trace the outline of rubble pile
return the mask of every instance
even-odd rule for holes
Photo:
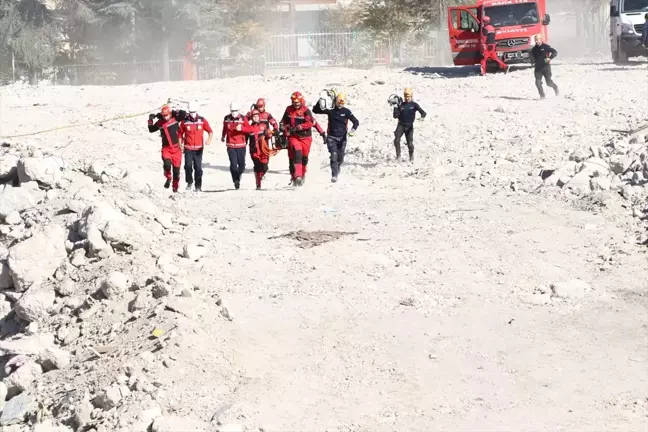
[[[636,133],[628,137],[612,140],[606,145],[597,147],[593,146],[586,150],[577,150],[569,155],[569,161],[550,173],[544,180],[544,185],[559,187],[581,197],[599,193],[612,193],[625,199],[623,205],[632,216],[645,223],[648,219],[648,189],[646,185],[648,181],[648,134]],[[648,244],[648,237],[644,229],[639,232],[639,243]]]
[[[194,284],[185,267],[169,265],[171,259],[162,240],[166,234],[180,234],[187,223],[158,208],[150,194],[150,185],[132,180],[128,173],[100,162],[70,166],[65,161],[34,148],[4,144],[0,152],[0,357],[2,363],[0,389],[0,430],[16,432],[141,431],[193,431],[244,430],[238,425],[219,425],[181,416],[171,410],[173,393],[168,382],[156,378],[158,368],[171,368],[178,359],[185,333],[193,331],[191,318],[203,308],[215,307],[211,314],[224,322],[220,298],[197,280]],[[199,261],[209,252],[207,247],[185,243],[177,253],[188,263]]]

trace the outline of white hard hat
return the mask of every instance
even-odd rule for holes
[[[238,102],[232,101],[230,104],[230,111],[233,112],[237,111],[236,112],[240,111],[240,105]]]
[[[188,103],[188,111],[191,112],[197,112],[199,109],[200,108],[198,103],[196,101],[192,101]]]

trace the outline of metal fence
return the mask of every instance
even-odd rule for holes
[[[199,80],[263,73],[265,69],[340,66],[358,68],[370,68],[377,65],[395,66],[410,65],[436,65],[444,63],[446,55],[442,47],[447,46],[447,38],[440,38],[438,33],[431,33],[427,39],[420,44],[395,46],[373,41],[369,36],[360,32],[281,34],[271,36],[261,56],[246,60],[230,58],[220,59],[199,59],[188,64],[182,59],[169,61],[169,81],[178,81],[192,78]],[[119,85],[164,81],[163,63],[159,61],[145,61],[102,64],[85,64],[59,65],[41,74],[41,79],[47,79],[54,84],[75,85]]]

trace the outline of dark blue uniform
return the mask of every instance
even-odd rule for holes
[[[352,125],[351,133],[359,128],[359,121],[347,107],[336,107],[332,109],[323,110],[317,103],[313,108],[312,112],[315,114],[326,114],[328,118],[327,135],[327,145],[330,156],[330,164],[333,179],[338,177],[339,169],[344,160],[347,141],[348,122],[351,121]]]
[[[394,145],[396,150],[396,159],[399,160],[401,156],[400,143],[402,136],[405,135],[406,141],[408,148],[410,161],[413,161],[414,156],[413,133],[414,129],[413,125],[415,121],[417,111],[421,114],[421,118],[425,118],[427,114],[416,102],[411,101],[409,102],[404,102],[401,106],[394,107],[393,116],[394,118],[398,119],[397,127],[394,133],[395,135]]]

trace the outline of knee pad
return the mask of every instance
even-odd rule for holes
[[[179,179],[180,175],[180,168],[178,167],[173,167],[173,176],[175,179]]]
[[[163,159],[163,167],[165,171],[167,171],[171,170],[172,166],[172,163],[170,159]]]
[[[295,151],[294,156],[294,161],[298,163],[302,163],[303,158],[303,154],[302,151]]]
[[[302,163],[303,165],[307,165],[308,163],[308,158],[307,156],[303,156],[302,159]]]
[[[265,163],[263,164],[262,165],[261,170],[262,170],[261,172],[265,174],[266,172],[267,174],[268,169],[268,165],[269,164]]]

